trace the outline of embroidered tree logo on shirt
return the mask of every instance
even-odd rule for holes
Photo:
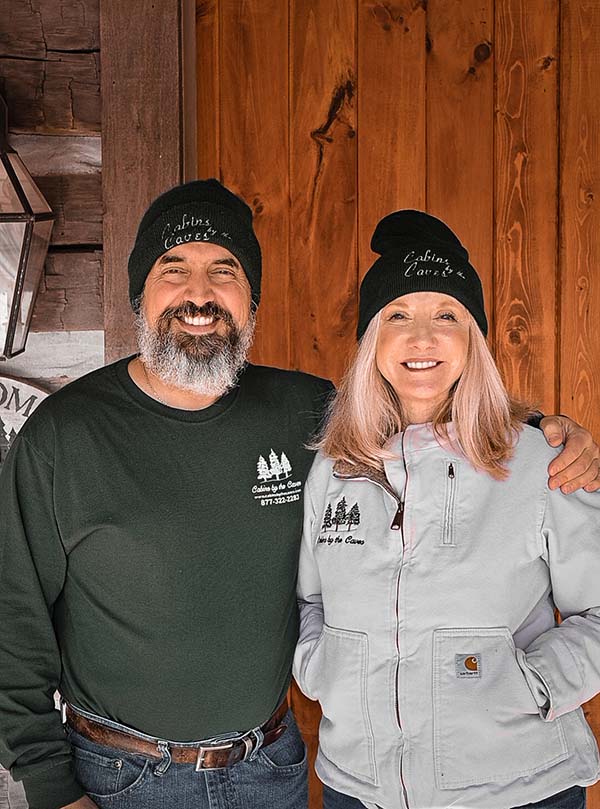
[[[279,458],[272,448],[269,455],[268,461],[260,454],[257,464],[257,479],[264,482],[275,480],[284,480],[290,478],[292,471],[292,466],[284,451]]]
[[[331,503],[328,503],[323,519],[321,530],[326,531],[335,525],[335,531],[350,531],[355,526],[360,525],[360,511],[358,503],[354,503],[352,507],[348,510],[346,498],[344,497],[337,503],[334,513]]]

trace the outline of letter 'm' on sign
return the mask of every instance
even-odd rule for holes
[[[23,409],[23,415],[25,418],[29,417],[31,411],[38,398],[36,395],[30,395],[21,405],[20,398],[20,391],[14,386],[11,394],[5,409],[9,410],[13,409],[15,413],[20,413]]]

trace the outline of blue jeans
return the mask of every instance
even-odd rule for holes
[[[527,809],[535,807],[535,809],[585,809],[586,802],[585,791],[583,787],[576,786],[556,794],[539,802],[528,804],[524,807],[518,807],[515,809]],[[323,809],[364,809],[364,804],[355,798],[340,793],[324,785],[323,794]]]
[[[285,721],[288,727],[279,739],[257,753],[256,758],[222,769],[195,771],[195,765],[172,763],[166,755],[161,759],[132,754],[94,743],[72,730],[68,729],[68,737],[73,749],[76,777],[91,799],[102,809],[220,809],[264,809],[271,806],[280,809],[307,809],[308,804],[306,751],[292,714],[288,711]],[[116,728],[123,727],[111,722],[106,724]],[[235,734],[228,734],[228,738],[235,738]]]

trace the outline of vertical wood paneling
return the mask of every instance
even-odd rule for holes
[[[449,3],[444,0],[429,0],[427,11],[428,48],[427,69],[427,210],[447,222],[458,234],[468,248],[471,260],[482,278],[488,316],[493,316],[492,293],[493,237],[493,125],[494,107],[493,42],[494,0],[464,0],[460,3]]]
[[[221,173],[224,182],[240,194],[254,208],[255,227],[263,252],[262,297],[253,357],[262,363],[287,367],[290,361],[290,351],[287,314],[289,303],[288,235],[289,222],[288,139],[288,7],[279,0],[220,0],[220,131]]]
[[[359,152],[358,156],[359,222],[358,234],[359,271],[361,278],[375,258],[369,247],[370,237],[379,219],[390,212],[402,208],[424,209],[426,204],[426,141],[425,122],[426,2],[403,1],[393,4],[368,0],[358,0],[358,124]]]
[[[197,131],[198,153],[198,178],[219,177],[220,171],[219,144],[220,125],[219,104],[219,0],[196,0],[196,49],[197,71]]]
[[[561,304],[562,343],[561,347],[560,406],[562,410],[590,427],[596,435],[600,435],[600,376],[599,371],[600,349],[600,331],[598,327],[600,310],[600,162],[600,85],[596,68],[600,62],[600,14],[596,0],[562,0],[561,110],[560,201],[561,243],[560,262],[562,295]]]
[[[509,390],[518,397],[531,401],[546,412],[556,412],[557,351],[556,290],[557,260],[557,150],[558,132],[557,109],[557,70],[559,7],[557,0],[504,0],[497,4],[496,23],[497,110],[496,127],[496,264],[494,296],[496,307],[495,347],[497,360]]]
[[[291,5],[291,159],[290,172],[291,206],[290,252],[291,296],[289,310],[292,366],[339,380],[354,339],[357,287],[356,258],[356,114],[355,110],[356,68],[355,60],[356,4],[341,0],[292,0]]]
[[[600,86],[596,69],[600,61],[600,13],[596,0],[562,0],[561,5],[560,138],[560,275],[561,297],[560,409],[591,429],[597,439],[600,434],[600,328],[600,167]],[[600,740],[600,697],[596,698],[584,708],[596,736]],[[588,809],[600,809],[600,785],[588,790]]]

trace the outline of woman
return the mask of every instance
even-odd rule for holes
[[[569,497],[547,490],[546,468],[553,453],[538,430],[525,424],[528,410],[508,397],[485,342],[487,327],[480,281],[460,241],[441,221],[418,211],[398,211],[380,221],[371,244],[380,255],[361,285],[358,353],[333,405],[305,491],[305,525],[298,582],[302,629],[293,672],[303,692],[323,706],[316,771],[325,783],[325,809],[471,807],[490,809],[527,806],[578,809],[586,804],[583,786],[599,780],[598,748],[579,706],[600,691],[600,499],[583,491]],[[555,626],[554,606],[562,612],[563,622]]]

